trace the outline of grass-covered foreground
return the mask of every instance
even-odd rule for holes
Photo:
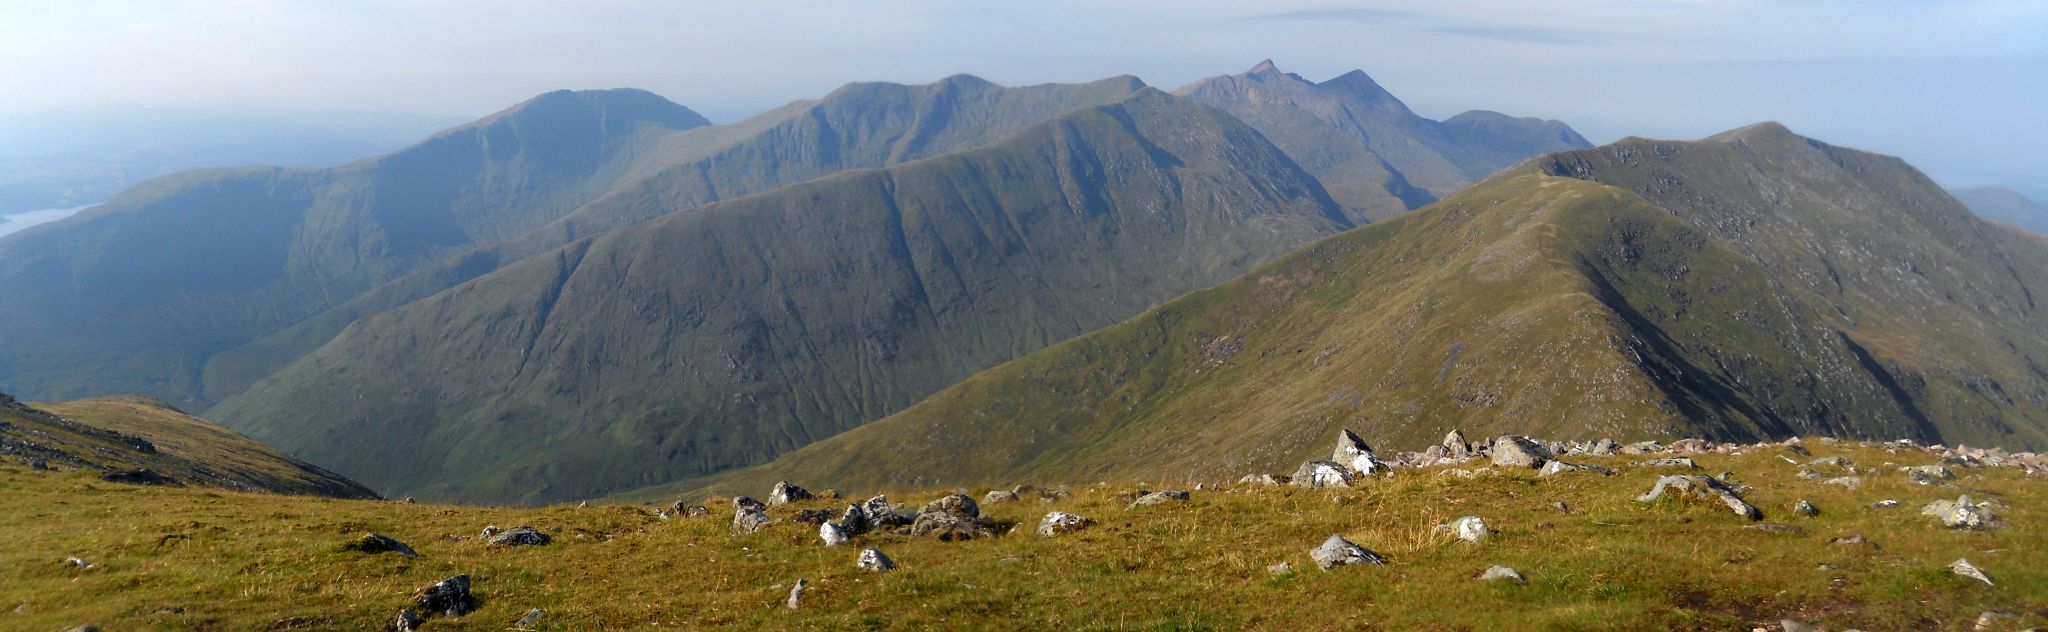
[[[845,506],[825,499],[769,509],[778,521],[755,535],[733,535],[730,505],[713,499],[711,517],[661,520],[648,507],[601,504],[531,508],[439,506],[116,485],[80,474],[0,466],[0,630],[59,630],[91,622],[107,630],[383,629],[418,589],[455,574],[470,574],[481,607],[464,618],[433,617],[425,630],[504,630],[532,607],[546,612],[536,630],[669,628],[926,629],[1773,629],[1786,617],[1840,630],[1971,629],[1986,610],[2017,614],[1996,624],[2016,629],[2048,621],[2048,480],[2027,479],[2019,468],[1959,468],[1951,487],[1915,485],[1894,467],[1935,463],[1930,452],[1808,441],[1813,457],[1846,456],[1862,472],[1863,486],[1853,490],[1797,475],[1802,468],[1842,475],[1772,446],[1737,454],[1693,454],[1705,473],[1730,472],[1770,523],[1796,525],[1800,533],[1762,532],[1715,502],[1635,502],[1666,469],[1629,467],[1645,455],[1573,459],[1617,468],[1616,475],[1515,473],[1464,479],[1422,468],[1341,490],[1238,486],[1194,492],[1190,501],[1128,510],[1116,496],[1139,483],[1070,489],[1073,497],[1049,504],[1035,499],[983,506],[988,517],[1026,525],[1011,535],[956,543],[878,532],[841,547],[823,547],[814,527],[790,520],[798,509]],[[1952,530],[1918,513],[1922,504],[1963,494],[1995,500],[2002,527],[1983,531]],[[1386,556],[1387,565],[1318,570],[1306,553],[1333,532]],[[548,547],[489,548],[475,537],[488,524],[560,529]],[[368,530],[398,538],[419,551],[419,559],[346,551],[342,546]],[[1079,513],[1101,523],[1077,533],[1044,539],[1031,528],[1052,509]],[[1464,515],[1484,517],[1494,535],[1478,545],[1435,532],[1434,526]],[[855,569],[857,552],[879,547],[901,566],[887,575]],[[1996,586],[1951,575],[1946,567],[1964,557],[1991,574]],[[1519,569],[1529,583],[1480,582],[1475,577],[1496,563]],[[800,609],[785,608],[789,584],[810,582]],[[922,505],[940,491],[892,494],[896,502]],[[1789,508],[1803,498],[1820,507],[1819,517],[1798,517]],[[1869,539],[1867,546],[1830,542],[1852,533]],[[1901,501],[1897,509],[1872,508],[1881,498]],[[1282,561],[1294,570],[1272,575],[1268,567]]]

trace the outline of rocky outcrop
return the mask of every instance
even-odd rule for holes
[[[1078,515],[1056,511],[1047,514],[1040,522],[1037,531],[1040,536],[1049,537],[1081,530],[1094,524],[1093,520]]]
[[[1310,551],[1310,556],[1320,568],[1327,571],[1341,566],[1357,564],[1368,564],[1375,565],[1384,564],[1384,559],[1375,553],[1347,540],[1340,535],[1333,534],[1320,545]]]
[[[1523,437],[1511,435],[1504,435],[1497,438],[1492,445],[1490,452],[1492,463],[1496,466],[1533,469],[1538,468],[1554,457],[1549,449],[1536,441]]]
[[[1651,490],[1636,499],[1640,502],[1655,502],[1668,494],[1721,501],[1736,514],[1751,520],[1762,520],[1762,512],[1742,499],[1731,486],[1714,477],[1702,475],[1674,475],[1659,478]]]

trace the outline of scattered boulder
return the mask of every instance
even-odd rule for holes
[[[1627,455],[1637,455],[1655,453],[1663,450],[1662,445],[1656,441],[1643,441],[1626,445],[1621,448],[1620,453]]]
[[[751,509],[757,511],[765,511],[769,505],[747,496],[737,496],[732,499],[736,508],[743,509]]]
[[[840,526],[830,522],[822,522],[818,528],[818,533],[825,546],[831,547],[847,543],[851,538],[851,534]]]
[[[1443,458],[1455,460],[1464,460],[1474,456],[1474,450],[1465,437],[1459,429],[1452,429],[1439,444],[1444,450]]]
[[[408,558],[417,558],[417,554],[411,547],[395,539],[376,533],[367,533],[361,537],[345,546],[344,549],[373,554],[388,552],[398,553]]]
[[[1127,506],[1127,510],[1142,507],[1162,504],[1170,502],[1184,502],[1190,499],[1190,492],[1176,489],[1150,493],[1142,496],[1133,501]]]
[[[94,566],[91,562],[74,556],[65,558],[64,564],[79,569],[89,569]]]
[[[504,531],[495,525],[488,525],[480,532],[480,538],[483,539],[488,540],[498,535]]]
[[[1795,514],[1807,517],[1817,517],[1820,512],[1818,508],[1807,500],[1802,499],[1796,502],[1793,507],[1793,511]]]
[[[528,629],[537,626],[543,618],[544,612],[541,608],[532,608],[512,624],[515,629]]]
[[[1372,450],[1363,440],[1350,430],[1345,429],[1340,432],[1331,460],[1349,469],[1360,476],[1371,477],[1383,472],[1388,466],[1374,455]]]
[[[1859,488],[1862,483],[1862,478],[1855,476],[1844,476],[1830,479],[1823,482],[1823,484],[1836,485],[1852,490]]]
[[[1949,468],[1939,465],[1924,466],[1901,468],[1903,472],[1907,474],[1909,481],[1916,484],[1926,486],[1944,485],[1946,481],[1953,481],[1956,477],[1955,473]]]
[[[769,506],[786,504],[797,501],[812,499],[816,496],[803,488],[794,485],[786,481],[782,481],[777,483],[771,492],[768,501]]]
[[[1078,531],[1094,524],[1093,520],[1078,515],[1057,511],[1048,514],[1042,519],[1037,531],[1040,536],[1048,537]]]
[[[1803,529],[1797,526],[1784,524],[1770,523],[1761,523],[1744,526],[1744,530],[1781,534],[1794,535],[1805,533]]]
[[[1900,501],[1893,499],[1884,499],[1873,503],[1872,503],[1871,507],[1875,509],[1890,509],[1899,507],[1901,505]]]
[[[1761,520],[1763,516],[1761,511],[1745,502],[1730,486],[1716,478],[1703,475],[1670,475],[1659,478],[1652,490],[1637,498],[1638,502],[1654,502],[1663,497],[1668,491],[1698,498],[1719,500],[1735,513],[1751,520]]]
[[[880,573],[894,570],[897,566],[893,560],[877,549],[869,548],[861,551],[856,562],[857,568],[866,571]]]
[[[1974,502],[1965,494],[1953,501],[1945,500],[1936,500],[1923,507],[1921,514],[1940,519],[1946,527],[1960,529],[1986,529],[1995,526],[1997,518],[1985,504]]]
[[[1292,568],[1291,564],[1287,562],[1282,562],[1267,566],[1268,575],[1283,575],[1291,572]]]
[[[1808,463],[1809,466],[1818,467],[1836,467],[1846,469],[1853,468],[1853,462],[1846,458],[1838,456],[1816,458]]]
[[[1858,534],[1850,534],[1852,535],[1839,536],[1831,539],[1829,542],[1844,545],[1864,545],[1871,544],[1871,541],[1865,536]]]
[[[1322,460],[1313,460],[1302,464],[1291,478],[1291,485],[1298,487],[1316,488],[1349,487],[1356,477],[1348,467],[1335,462]]]
[[[1695,461],[1689,457],[1673,457],[1667,458],[1653,459],[1641,462],[1637,466],[1644,467],[1675,467],[1685,469],[1698,469],[1699,467]]]
[[[182,486],[182,484],[174,479],[145,468],[134,470],[111,472],[102,475],[100,479],[107,482],[138,485],[163,486]]]
[[[981,502],[984,505],[990,505],[1016,501],[1019,497],[1016,492],[1008,490],[994,490],[986,494]]]
[[[466,575],[457,575],[436,583],[417,592],[414,597],[415,606],[426,612],[454,616],[464,616],[475,607],[475,600],[470,591],[470,577]]]
[[[1515,569],[1509,567],[1493,565],[1478,578],[1483,581],[1510,581],[1517,584],[1527,583],[1525,578]]]
[[[1249,474],[1237,480],[1238,484],[1268,486],[1274,486],[1286,484],[1290,479],[1285,476],[1276,476],[1269,474]]]
[[[815,525],[821,525],[827,523],[832,517],[832,511],[825,509],[806,509],[798,512],[794,517],[794,521],[806,524]]]
[[[2011,629],[2017,626],[2021,619],[2019,615],[2012,612],[2000,610],[1991,610],[1980,613],[1974,624],[1974,630],[1983,631],[2005,629]]]
[[[786,608],[793,610],[799,609],[802,595],[807,587],[807,581],[803,579],[799,579],[791,590],[786,601]]]
[[[1490,537],[1490,530],[1482,518],[1475,516],[1464,516],[1437,527],[1435,532],[1442,533],[1448,532],[1453,534],[1461,540],[1474,543],[1482,542]]]
[[[1810,457],[1812,452],[1795,440],[1789,440],[1783,445],[1786,452],[1799,457]]]
[[[1610,475],[1614,472],[1607,467],[1585,464],[1574,464],[1561,461],[1553,460],[1543,464],[1538,473],[1539,477],[1549,477],[1570,472],[1590,472],[1605,475]]]
[[[487,542],[487,546],[537,546],[548,545],[551,541],[551,537],[529,526],[523,525],[489,538]]]
[[[874,521],[861,505],[849,504],[845,510],[841,513],[839,523],[841,528],[850,534],[857,535],[868,532],[875,527]]]
[[[742,506],[736,509],[732,526],[735,534],[749,534],[754,533],[773,521],[762,510]]]
[[[1322,570],[1330,570],[1339,566],[1358,564],[1384,564],[1384,560],[1379,555],[1345,539],[1340,535],[1332,534],[1324,543],[1310,551],[1310,556]]]
[[[1604,456],[1616,454],[1619,450],[1619,445],[1610,439],[1602,438],[1587,444],[1582,452],[1589,455]]]
[[[410,609],[402,609],[390,627],[395,632],[416,632],[424,625],[425,621],[421,616]]]
[[[1986,572],[1974,565],[1966,559],[1960,558],[1949,565],[1949,571],[1958,576],[1981,581],[1989,585],[1996,585]]]
[[[1490,451],[1492,463],[1498,466],[1535,469],[1554,457],[1549,449],[1537,442],[1527,438],[1513,435],[1502,435],[1495,440]]]
[[[909,535],[920,536],[933,536],[945,541],[966,540],[990,534],[988,527],[981,518],[978,506],[972,498],[963,493],[956,492],[928,503],[913,519],[909,528]]]

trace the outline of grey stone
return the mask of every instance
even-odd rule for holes
[[[1127,510],[1173,502],[1184,502],[1190,499],[1190,492],[1176,489],[1150,493],[1136,499],[1127,506]]]
[[[548,545],[551,541],[551,537],[529,526],[522,526],[509,530],[487,539],[487,545],[496,547],[503,546],[537,546]]]
[[[375,533],[367,533],[346,547],[350,550],[373,554],[388,552],[398,553],[408,558],[415,558],[419,555],[410,547],[404,543],[390,537]]]
[[[1871,507],[1875,509],[1890,509],[1899,507],[1901,505],[1900,501],[1893,499],[1884,499],[1879,501],[1872,503]]]
[[[1823,484],[1836,485],[1853,490],[1859,488],[1862,483],[1862,478],[1855,476],[1844,476],[1830,479],[1823,482]]]
[[[539,608],[532,608],[515,622],[512,627],[520,629],[528,629],[538,625],[542,619],[545,612]]]
[[[1751,520],[1761,520],[1763,516],[1761,511],[1740,498],[1729,485],[1713,477],[1701,475],[1670,475],[1659,478],[1652,490],[1637,498],[1638,502],[1653,502],[1665,496],[1666,492],[1681,493],[1697,498],[1721,500],[1732,512]]]
[[[836,546],[847,543],[852,537],[847,531],[838,525],[830,522],[825,522],[819,525],[818,533],[825,546]]]
[[[417,592],[414,597],[415,606],[426,612],[454,616],[462,616],[474,609],[475,601],[470,592],[470,577],[465,574],[445,579]]]
[[[1290,563],[1283,562],[1267,566],[1267,572],[1271,575],[1283,575],[1293,571]]]
[[[1974,630],[1983,631],[2009,629],[2016,626],[2020,621],[2019,615],[2012,612],[2000,610],[1984,611],[1975,619]]]
[[[1945,500],[1936,500],[1923,507],[1921,514],[1940,519],[1946,527],[1960,529],[1987,529],[1996,526],[1997,518],[1988,508],[1964,495],[1953,501]]]
[[[786,504],[793,502],[815,498],[814,494],[803,488],[794,485],[786,481],[780,481],[773,488],[767,502],[770,506]]]
[[[1080,530],[1094,524],[1093,520],[1078,515],[1057,511],[1046,514],[1039,524],[1037,531],[1040,536],[1048,537]]]
[[[1819,509],[1807,500],[1802,499],[1796,502],[1793,508],[1793,512],[1799,515],[1807,517],[1817,517],[1820,513]]]
[[[410,609],[402,609],[391,625],[391,629],[397,632],[416,632],[424,625],[425,621],[421,616]]]
[[[1644,461],[1638,464],[1640,467],[1676,467],[1686,469],[1699,469],[1697,463],[1692,459],[1688,457],[1673,457],[1671,458],[1663,458]]]
[[[1285,476],[1279,477],[1269,474],[1253,474],[1245,476],[1238,480],[1239,484],[1266,486],[1274,486],[1285,484],[1288,479]]]
[[[1479,516],[1464,516],[1437,527],[1435,532],[1442,533],[1451,533],[1461,540],[1474,543],[1482,542],[1490,537],[1490,531],[1488,526]]]
[[[944,541],[966,540],[989,535],[988,527],[981,519],[978,506],[972,498],[963,493],[956,492],[932,501],[916,514],[910,525],[910,535],[921,536],[932,536]]]
[[[503,530],[494,525],[488,525],[481,531],[480,538],[487,540],[503,532]]]
[[[1360,476],[1370,477],[1379,474],[1387,468],[1387,464],[1378,459],[1369,446],[1359,437],[1349,429],[1341,430],[1331,460],[1349,469]]]
[[[841,528],[851,535],[858,535],[872,530],[875,526],[874,521],[862,505],[849,504],[841,514],[839,522]]]
[[[737,534],[753,534],[773,521],[762,510],[742,506],[736,509],[732,525],[733,531]]]
[[[1333,534],[1320,545],[1310,551],[1310,555],[1320,568],[1326,571],[1341,566],[1355,564],[1384,564],[1384,560],[1379,555],[1345,539],[1339,535]]]
[[[736,508],[743,509],[751,509],[757,511],[765,511],[768,505],[750,497],[746,496],[738,496],[733,498],[733,502]]]
[[[1831,456],[1814,459],[1807,465],[1818,467],[1835,467],[1847,469],[1853,467],[1853,462],[1843,457],[1837,456]]]
[[[786,607],[792,610],[799,609],[802,595],[807,587],[807,581],[803,579],[799,579],[791,590],[786,601]]]
[[[1610,439],[1602,438],[1596,440],[1587,446],[1585,450],[1585,454],[1600,456],[1604,456],[1616,454],[1619,450],[1618,444]]]
[[[1319,488],[1340,487],[1348,487],[1355,479],[1355,474],[1348,467],[1335,462],[1322,460],[1314,460],[1304,463],[1292,476],[1290,484],[1297,487]]]
[[[1613,473],[1611,469],[1596,465],[1567,463],[1563,461],[1552,460],[1544,464],[1539,470],[1538,477],[1549,477],[1571,472],[1584,472],[1597,473],[1603,475],[1609,475]]]
[[[1446,434],[1440,444],[1445,449],[1444,458],[1459,460],[1470,458],[1473,454],[1472,448],[1467,440],[1460,430],[1454,429]]]
[[[1012,502],[1018,500],[1018,494],[1013,491],[1005,490],[994,490],[986,494],[981,502],[984,505],[990,505],[1008,502]]]
[[[1490,451],[1492,463],[1497,466],[1527,468],[1533,469],[1540,467],[1553,456],[1550,450],[1537,442],[1524,437],[1509,435],[1502,435],[1495,440]]]
[[[862,550],[856,561],[857,568],[866,571],[879,573],[893,571],[896,567],[896,563],[884,553],[875,548],[870,548]]]
[[[1949,565],[1949,570],[1955,575],[1984,582],[1988,585],[1995,585],[1991,577],[1985,572],[1967,560],[1960,558]]]
[[[1509,567],[1494,565],[1485,571],[1478,579],[1485,581],[1510,581],[1517,584],[1526,583],[1525,577],[1515,569]]]

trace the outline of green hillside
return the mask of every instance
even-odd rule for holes
[[[1767,124],[1697,142],[1629,141],[1538,159],[1411,214],[1325,240],[1220,286],[1186,296],[1125,322],[986,371],[892,416],[716,481],[716,490],[750,489],[782,479],[845,487],[1049,480],[1232,480],[1248,472],[1283,472],[1321,452],[1340,427],[1355,429],[1387,448],[1418,448],[1461,426],[1469,433],[1632,438],[1688,436],[1740,439],[1816,434],[2034,447],[2048,445],[2048,328],[2030,297],[2048,292],[2048,251],[1973,217],[1898,159],[1830,147]]]
[[[0,454],[8,457],[0,462],[63,471],[83,471],[96,476],[117,475],[145,469],[168,480],[166,484],[203,486],[242,491],[354,498],[377,498],[374,492],[342,477],[293,458],[212,423],[185,414],[156,400],[138,397],[102,398],[28,406],[0,393]]]
[[[1128,317],[1173,296],[1234,276],[1271,257],[1347,227],[1339,209],[1309,176],[1253,130],[1222,112],[1147,89],[1117,104],[1072,112],[982,149],[836,176],[670,216],[525,260],[420,302],[358,322],[320,350],[213,410],[215,417],[297,455],[329,465],[388,493],[482,501],[543,501],[586,497],[748,465],[888,414],[981,369]]]
[[[1356,223],[1388,218],[1450,194],[1478,179],[1527,158],[1547,152],[1585,147],[1590,144],[1562,122],[1510,117],[1493,112],[1473,111],[1440,122],[1421,117],[1363,72],[1355,70],[1319,84],[1280,70],[1268,59],[1241,75],[1212,77],[1179,89],[1175,94],[1223,109],[1252,125],[1323,182]]]

